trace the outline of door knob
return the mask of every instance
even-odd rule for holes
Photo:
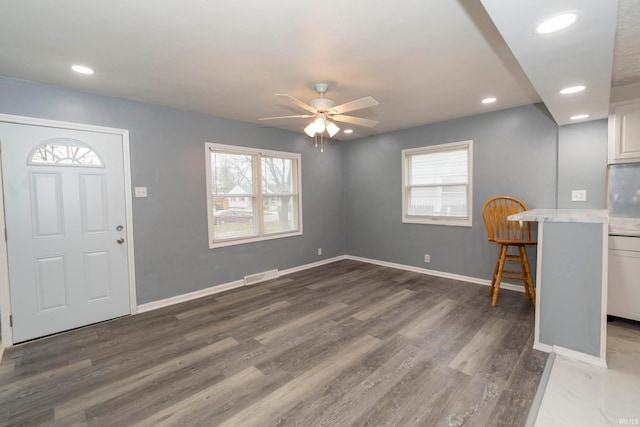
[[[120,237],[122,238],[118,238],[117,241],[118,244],[123,244],[124,242],[124,238]]]

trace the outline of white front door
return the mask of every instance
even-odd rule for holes
[[[7,242],[11,313],[13,317],[13,343],[20,342],[124,315],[130,314],[130,294],[128,270],[125,190],[122,135],[33,125],[0,122],[0,142]]]

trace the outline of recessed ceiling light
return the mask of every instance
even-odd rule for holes
[[[483,99],[481,102],[484,104],[488,104],[496,102],[497,99],[494,97],[490,97]]]
[[[569,117],[572,120],[579,120],[584,119],[589,117],[589,114],[580,114]]]
[[[535,31],[538,34],[546,34],[555,32],[566,28],[571,25],[577,20],[578,16],[575,12],[564,12],[559,14],[549,17],[544,20],[537,25]]]
[[[578,86],[573,86],[565,88],[560,91],[560,94],[571,94],[580,92],[584,90],[585,90],[586,87],[583,85],[576,85]]]
[[[345,134],[349,134],[353,133],[353,130],[351,129],[345,129],[344,132]]]
[[[81,74],[90,75],[94,74],[94,70],[86,66],[80,65],[74,65],[71,67],[73,71],[74,71]]]

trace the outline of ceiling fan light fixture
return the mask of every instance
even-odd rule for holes
[[[323,118],[321,117],[319,117],[315,119],[313,123],[315,130],[315,132],[320,133],[324,132],[325,130],[325,123]]]
[[[310,137],[312,137],[314,136],[316,132],[315,122],[316,121],[312,122],[304,128],[304,132]]]
[[[340,130],[340,128],[334,123],[327,120],[326,123],[326,129],[329,134],[330,137],[332,137],[337,134]]]

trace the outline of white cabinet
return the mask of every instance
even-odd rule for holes
[[[607,314],[615,316],[640,321],[640,237],[609,236],[608,289],[608,307]]]
[[[623,163],[640,162],[640,101],[634,101],[613,105],[609,119],[609,139],[608,164],[619,163]]]

